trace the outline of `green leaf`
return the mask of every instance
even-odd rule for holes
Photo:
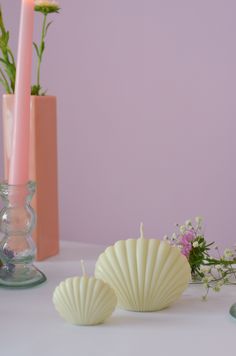
[[[11,90],[7,80],[2,70],[0,68],[0,74],[1,76],[0,81],[4,87],[5,89],[7,94],[10,94],[11,92]]]
[[[4,63],[4,65],[8,65],[7,61],[2,58],[0,58],[0,62]]]
[[[36,96],[40,95],[41,86],[39,85],[33,85],[31,88],[31,95],[35,95]]]
[[[9,41],[9,31],[7,31],[5,35],[5,39],[7,45]]]
[[[0,51],[2,55],[0,59],[0,63],[2,63],[2,68],[3,66],[4,71],[1,70],[1,75],[2,79],[1,82],[8,93],[14,93],[15,81],[16,69],[14,57],[11,50],[8,45],[10,35],[9,31],[6,31],[2,15],[1,6],[0,9]]]
[[[0,46],[1,50],[4,50],[6,46],[5,47],[5,43],[2,37],[0,37]]]
[[[7,47],[9,38],[9,33],[8,32],[4,32],[2,35],[2,37],[1,37],[5,47]]]
[[[1,7],[0,8],[0,28],[2,32],[3,35],[5,32],[5,28],[3,19]]]
[[[38,47],[36,43],[34,42],[33,41],[33,45],[36,51],[37,56],[39,57],[40,56]]]
[[[41,57],[43,53],[45,48],[45,43],[43,40],[41,43],[40,49]]]
[[[45,29],[45,37],[47,34],[48,30],[50,26],[53,22],[54,21],[50,21],[47,25]]]
[[[6,87],[6,82],[1,78],[0,77],[0,82],[3,86],[5,89],[7,94],[9,94],[8,89],[7,85]]]
[[[208,247],[214,244],[216,242],[214,242],[207,244],[206,247]]]

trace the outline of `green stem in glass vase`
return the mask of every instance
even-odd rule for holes
[[[41,37],[40,50],[40,55],[38,60],[37,75],[37,86],[41,87],[40,86],[40,74],[41,68],[42,56],[44,51],[45,45],[46,27],[47,14],[44,14],[43,20],[43,24]]]
[[[40,82],[41,76],[41,65],[44,51],[45,47],[45,39],[49,25],[52,23],[48,23],[47,25],[47,13],[44,13],[43,16],[43,21],[40,44],[39,48],[35,42],[33,44],[38,58],[37,69],[37,80],[36,85],[32,86],[31,94],[34,95],[44,95],[42,94],[41,93],[41,86]]]
[[[7,94],[11,94],[14,93],[15,81],[16,71],[16,67],[14,57],[12,52],[9,46],[9,42],[10,36],[9,31],[6,30],[4,22],[1,7],[0,5],[0,82],[3,86]]]
[[[0,69],[0,81],[4,87],[6,91],[7,94],[10,94],[11,92],[11,90],[6,77],[4,74],[5,73],[1,70],[3,69]]]
[[[47,23],[47,18],[48,14],[59,13],[60,8],[58,4],[54,1],[50,0],[44,1],[35,0],[35,11],[41,13],[43,16],[42,30],[41,34],[41,38],[39,46],[34,42],[33,44],[38,58],[37,67],[37,73],[36,84],[32,86],[31,90],[31,94],[34,95],[45,95],[46,91],[42,91],[41,83],[40,85],[41,75],[41,67],[43,55],[45,48],[45,39],[49,28],[52,23],[52,21],[51,21]]]

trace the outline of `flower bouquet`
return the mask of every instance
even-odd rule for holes
[[[187,220],[184,225],[177,224],[177,233],[173,233],[171,237],[165,236],[164,238],[171,244],[179,247],[183,255],[187,256],[191,269],[192,281],[203,283],[206,291],[203,297],[204,301],[206,299],[210,289],[216,292],[219,292],[222,286],[226,284],[236,284],[235,280],[236,274],[236,267],[234,266],[236,263],[236,249],[225,249],[223,254],[221,254],[219,249],[215,242],[207,242],[203,230],[203,220],[200,216],[195,218],[195,223],[193,224],[191,220]]]

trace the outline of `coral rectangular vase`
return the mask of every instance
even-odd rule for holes
[[[30,141],[30,149],[29,180],[36,181],[36,193],[31,204],[36,214],[36,225],[33,231],[33,236],[37,249],[36,260],[42,260],[46,258],[57,254],[59,250],[59,229],[58,206],[57,160],[57,124],[56,97],[52,96],[31,96]],[[3,121],[4,155],[4,171],[5,179],[8,180],[9,166],[9,162],[11,154],[11,148],[13,125],[14,95],[3,95]]]

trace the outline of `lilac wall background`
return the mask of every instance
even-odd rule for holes
[[[206,220],[206,232],[210,240],[216,240],[223,246],[235,243],[236,197],[235,141],[236,119],[236,46],[235,42],[236,24],[235,20],[236,2],[232,0],[167,0],[163,1],[153,0],[90,0],[70,1],[60,0],[62,11],[56,18],[47,40],[46,56],[43,65],[43,85],[49,88],[48,93],[58,95],[58,123],[60,211],[61,239],[103,243],[113,242],[118,239],[138,235],[140,221],[144,221],[146,235],[156,237],[172,232],[176,221],[181,223],[191,216],[202,215]],[[1,0],[6,22],[12,34],[12,46],[16,48],[20,1]]]

